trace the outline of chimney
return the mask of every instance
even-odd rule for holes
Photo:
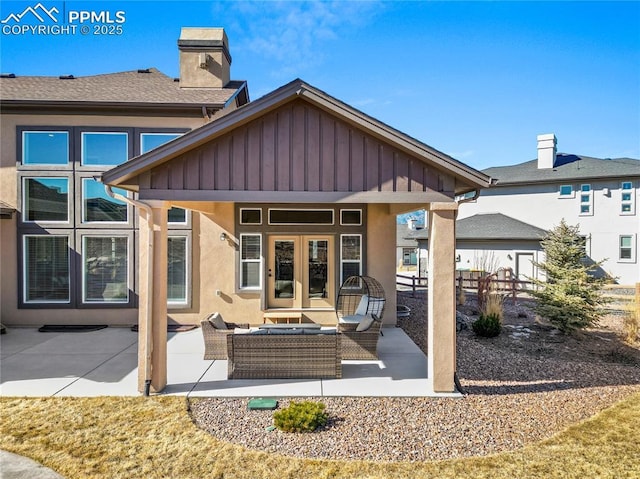
[[[180,88],[223,88],[230,80],[230,70],[231,58],[228,47],[228,40],[223,28],[204,28],[182,27],[178,45],[180,55]]]
[[[407,224],[408,230],[416,230],[416,224],[417,220],[413,218],[411,218],[407,220]]]
[[[537,135],[538,169],[550,169],[554,167],[556,158],[556,148],[557,140],[554,134]]]

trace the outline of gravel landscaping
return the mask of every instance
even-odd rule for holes
[[[581,420],[588,418],[634,392],[640,391],[640,349],[626,345],[619,340],[622,319],[614,315],[607,317],[598,328],[570,336],[559,334],[552,328],[536,321],[526,301],[519,300],[515,305],[508,299],[505,305],[505,328],[499,337],[490,339],[478,338],[467,328],[458,332],[458,374],[466,395],[462,398],[291,398],[280,400],[280,407],[286,406],[291,400],[317,400],[325,403],[330,422],[314,433],[293,434],[266,430],[272,423],[272,411],[247,411],[247,399],[206,398],[190,400],[192,417],[198,426],[220,439],[254,449],[297,457],[335,459],[358,459],[380,461],[423,461],[486,455],[515,449],[550,436]],[[414,299],[407,293],[398,293],[398,303],[411,307],[411,317],[399,321],[399,325],[426,353],[426,298],[419,292]],[[467,323],[477,317],[474,298],[470,298],[459,309]]]

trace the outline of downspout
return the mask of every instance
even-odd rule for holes
[[[144,396],[149,396],[152,379],[152,353],[153,347],[152,322],[153,294],[153,263],[154,241],[153,219],[151,207],[144,203],[113,192],[110,185],[105,185],[105,189],[108,195],[113,198],[142,209],[147,213],[149,219],[148,223],[149,231],[147,271],[147,305],[145,323],[145,348],[146,352],[145,365],[145,379]]]

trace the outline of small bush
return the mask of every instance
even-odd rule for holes
[[[502,325],[501,319],[498,315],[492,314],[481,314],[478,320],[472,323],[472,328],[475,333],[479,336],[486,337],[494,337],[499,335],[501,331]]]
[[[465,292],[463,288],[459,288],[459,290],[457,298],[457,303],[459,306],[463,306],[464,305],[466,301],[466,297]]]
[[[274,425],[280,430],[286,432],[312,432],[317,428],[326,424],[327,420],[327,415],[324,411],[326,406],[322,403],[318,403],[310,401],[305,401],[298,403],[292,401],[288,407],[274,413]]]
[[[487,316],[496,316],[501,323],[503,319],[504,314],[503,309],[504,297],[502,294],[492,291],[488,296],[485,303],[483,313]]]

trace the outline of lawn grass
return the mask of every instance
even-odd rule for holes
[[[29,457],[55,470],[67,478],[243,478],[303,479],[308,478],[455,478],[625,478],[640,477],[639,449],[640,439],[640,394],[634,394],[611,408],[544,441],[513,452],[486,457],[421,463],[382,463],[359,461],[332,461],[297,459],[250,450],[220,441],[197,428],[190,419],[185,398],[174,397],[130,398],[106,397],[92,398],[1,398],[0,448]]]

